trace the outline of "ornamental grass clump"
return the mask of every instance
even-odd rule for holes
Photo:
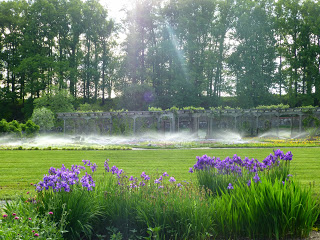
[[[299,184],[292,181],[281,181],[281,179],[275,179],[274,183],[271,179],[265,178],[258,183],[253,183],[249,186],[244,185],[239,183],[235,183],[232,190],[222,192],[219,197],[214,198],[213,204],[217,206],[215,217],[215,229],[221,237],[238,239],[238,238],[261,239],[284,239],[296,237],[303,238],[308,237],[319,214],[319,207],[313,196],[310,188],[302,188]]]
[[[285,155],[281,150],[278,149],[268,156],[261,162],[256,159],[250,159],[246,157],[243,160],[235,154],[232,158],[228,157],[222,160],[218,157],[217,158],[204,155],[201,157],[197,156],[197,161],[193,168],[190,168],[189,172],[196,172],[198,181],[200,185],[205,187],[211,193],[215,195],[220,195],[230,185],[228,184],[239,183],[245,185],[251,184],[251,178],[256,182],[260,181],[261,176],[269,179],[273,182],[277,179],[284,181],[289,173],[290,167],[290,162],[292,159],[292,153],[288,151]]]

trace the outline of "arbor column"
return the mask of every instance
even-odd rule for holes
[[[303,132],[302,131],[302,114],[299,114],[299,133]]]
[[[170,131],[171,133],[175,132],[175,117],[174,114],[171,118],[170,125]]]
[[[180,117],[178,115],[177,120],[178,120],[177,125],[177,132],[180,132],[179,121],[180,123]]]
[[[279,139],[279,134],[280,120],[280,115],[278,112],[277,117],[277,136]]]
[[[66,126],[66,120],[67,119],[63,118],[64,124],[63,131],[65,136]]]
[[[135,135],[136,131],[136,120],[137,116],[133,116],[132,119],[133,117],[133,132]]]
[[[213,130],[213,119],[210,115],[210,117],[208,117],[207,128],[207,135],[206,137],[207,139],[212,138]]]
[[[161,130],[161,117],[159,116],[157,116],[157,131],[160,132]]]
[[[259,131],[259,118],[260,114],[255,115],[256,117],[256,134],[258,137]]]
[[[192,114],[192,124],[191,129],[192,133],[195,133],[198,137],[199,122],[199,116],[196,114]]]
[[[112,134],[113,126],[112,117],[111,115],[110,120],[110,127],[109,132],[111,136]]]

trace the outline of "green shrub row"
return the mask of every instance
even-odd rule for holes
[[[277,105],[260,105],[254,108],[257,109],[287,109],[291,107],[289,105],[279,104]],[[195,107],[191,106],[180,108],[174,106],[166,110],[166,111],[170,111],[175,112],[173,111],[183,110],[198,111],[205,110],[205,108],[201,107]],[[237,107],[235,108],[227,106],[221,106],[217,107],[210,107],[209,109],[213,111],[218,110],[242,110],[242,108]],[[163,111],[162,108],[156,107],[148,107],[148,111]],[[318,106],[302,106],[303,111],[309,111],[309,110],[314,108]]]
[[[34,136],[35,134],[39,132],[40,127],[33,122],[34,121],[28,120],[25,124],[23,123],[19,123],[18,121],[14,120],[10,122],[8,122],[4,119],[3,118],[0,122],[0,134],[13,134],[16,136],[20,137],[23,135],[27,136],[28,137]]]

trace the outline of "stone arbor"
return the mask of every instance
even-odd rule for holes
[[[192,110],[181,110],[173,112],[169,111],[137,111],[115,112],[66,113],[58,113],[57,118],[62,122],[61,126],[64,133],[69,132],[78,134],[85,133],[85,134],[92,133],[106,134],[111,135],[116,133],[114,128],[119,121],[126,119],[129,126],[133,134],[140,133],[143,127],[144,130],[155,130],[159,132],[171,133],[178,132],[187,129],[194,135],[198,135],[200,128],[206,130],[206,138],[212,138],[216,131],[229,130],[244,133],[248,135],[255,136],[266,130],[275,129],[278,133],[280,127],[290,128],[291,130],[296,129],[301,132],[303,128],[303,121],[310,123],[320,121],[320,108],[290,108],[288,109],[243,109],[207,110],[194,111]]]

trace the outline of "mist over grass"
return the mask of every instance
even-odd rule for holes
[[[191,142],[197,142],[205,140],[212,143],[219,142],[232,144],[233,143],[247,142],[242,140],[240,134],[229,131],[222,131],[216,132],[210,139],[205,139],[206,133],[205,131],[201,131],[197,134],[190,133],[189,131],[183,131],[178,133],[167,133],[147,132],[129,136],[117,135],[106,135],[84,134],[77,134],[73,135],[67,134],[44,134],[31,138],[19,138],[9,135],[0,137],[0,146],[11,146],[34,147],[46,147],[50,146],[54,147],[75,146],[99,146],[120,145],[159,144],[171,143],[180,144]]]

